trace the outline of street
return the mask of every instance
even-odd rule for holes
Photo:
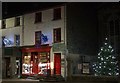
[[[1,83],[102,83],[100,82],[39,82],[39,80],[35,80],[25,79],[5,79],[1,81],[3,82]],[[117,82],[101,82],[104,83],[119,83]]]

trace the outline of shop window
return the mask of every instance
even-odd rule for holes
[[[45,52],[39,53],[39,54],[38,58],[39,56],[38,61],[38,74],[48,75],[46,74],[48,74],[47,70],[50,69],[50,64],[49,66],[50,60],[49,53]]]
[[[18,46],[20,45],[20,35],[15,35],[15,45]]]
[[[15,20],[15,26],[20,26],[20,17],[16,17]]]
[[[61,41],[61,28],[58,28],[53,30],[54,39],[54,43],[62,42]]]
[[[54,8],[53,15],[53,20],[56,20],[61,19],[61,8],[56,8],[55,10]]]
[[[39,13],[35,13],[35,23],[37,23],[42,21],[42,12],[37,12]]]
[[[6,20],[4,20],[6,19],[2,20],[2,29],[5,29],[6,27]]]
[[[39,47],[41,44],[41,31],[37,31],[36,33],[35,31],[35,43],[36,47]]]

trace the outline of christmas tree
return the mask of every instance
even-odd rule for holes
[[[103,48],[102,46],[99,53],[98,54],[97,61],[94,65],[93,63],[93,70],[95,71],[95,75],[98,76],[102,75],[109,76],[114,76],[119,75],[118,62],[116,58],[116,57],[113,52],[114,52],[114,51],[111,45],[109,45],[108,40],[106,37],[104,45],[103,44]]]

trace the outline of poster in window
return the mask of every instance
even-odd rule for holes
[[[82,66],[82,73],[85,74],[89,74],[90,73],[89,64],[90,63],[83,63]]]

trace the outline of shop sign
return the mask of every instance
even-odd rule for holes
[[[65,44],[63,43],[56,43],[54,44],[53,45],[53,52],[58,51],[65,51]]]

